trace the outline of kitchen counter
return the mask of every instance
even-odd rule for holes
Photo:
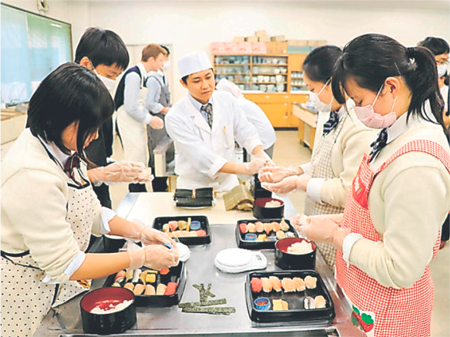
[[[217,253],[225,248],[236,247],[235,230],[237,220],[252,218],[250,213],[233,211],[224,212],[223,200],[219,197],[215,207],[201,210],[188,210],[176,208],[171,201],[172,193],[140,193],[138,194],[128,194],[117,209],[118,214],[131,220],[136,218],[150,224],[154,217],[164,215],[188,215],[203,214],[208,216],[211,229],[212,241],[209,245],[191,246],[191,256],[187,263],[188,279],[181,302],[198,301],[198,291],[191,285],[199,283],[212,284],[212,292],[216,294],[216,298],[227,298],[227,306],[236,307],[236,313],[228,316],[184,313],[176,306],[164,308],[137,307],[137,324],[119,336],[187,336],[195,333],[201,336],[263,335],[278,336],[353,336],[364,336],[351,324],[351,308],[336,285],[335,279],[321,256],[317,254],[316,270],[320,273],[329,291],[335,306],[336,316],[332,324],[303,322],[263,323],[256,323],[250,320],[245,302],[244,287],[246,273],[234,274],[224,274],[214,267],[214,259]],[[40,337],[70,337],[95,336],[83,333],[79,305],[81,295],[51,311],[33,336]],[[275,265],[274,250],[262,250],[268,261],[267,271],[281,270]],[[93,288],[101,287],[105,283],[103,279],[93,281]],[[287,212],[295,212],[289,201],[285,199]],[[96,251],[101,251],[101,246]]]

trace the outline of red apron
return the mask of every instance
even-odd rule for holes
[[[430,336],[431,317],[433,304],[434,288],[428,265],[421,278],[410,288],[398,289],[383,286],[354,265],[349,265],[344,261],[342,252],[338,251],[336,259],[336,269],[337,281],[352,303],[353,309],[353,316],[357,319],[368,336],[385,337],[421,337]],[[368,195],[375,177],[399,156],[412,151],[428,153],[441,161],[450,173],[450,156],[442,146],[434,142],[426,140],[415,140],[403,146],[374,172],[369,168],[369,155],[365,155],[352,185],[352,190],[347,199],[342,226],[350,228],[352,233],[358,233],[368,240],[377,241],[383,241],[373,226],[368,207]],[[433,257],[438,253],[441,233],[437,233],[437,240],[433,250]]]

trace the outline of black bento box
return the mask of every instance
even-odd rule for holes
[[[153,284],[156,290],[158,284],[162,283],[166,285],[170,282],[174,282],[177,283],[177,289],[173,295],[135,295],[135,306],[160,307],[168,307],[176,305],[180,302],[184,292],[187,280],[187,269],[184,262],[179,262],[178,266],[170,267],[168,275],[161,275],[159,272],[156,276],[156,280]],[[114,282],[116,274],[108,276],[103,286],[104,287],[110,287]],[[144,267],[140,270],[144,271],[149,268]]]
[[[314,270],[300,270],[302,271],[258,272],[252,272],[247,275],[245,283],[245,294],[248,314],[252,321],[261,322],[301,321],[331,323],[335,316],[334,304],[328,291],[319,273]],[[293,292],[285,293],[284,288],[280,293],[273,290],[269,293],[262,291],[258,293],[253,293],[250,284],[252,278],[259,278],[272,276],[276,276],[281,280],[286,277],[290,278],[299,277],[303,279],[308,275],[317,278],[317,285],[315,289],[309,289],[299,292]],[[255,300],[262,297],[268,298],[271,303],[275,299],[282,299],[288,303],[290,309],[276,311],[272,310],[272,306],[267,310],[260,310],[255,307]],[[304,309],[304,300],[305,296],[309,296],[313,298],[321,294],[326,299],[326,307],[317,309]]]
[[[255,223],[259,221],[263,223],[267,223],[276,222],[280,223],[282,221],[281,217],[276,219],[251,219],[239,220],[236,227],[235,234],[237,244],[239,248],[250,249],[274,249],[277,241],[276,237],[276,233],[272,230],[267,237],[273,238],[273,241],[255,241],[245,240],[246,233],[241,233],[239,226],[242,223],[248,224],[249,223]],[[289,230],[284,232],[292,232],[294,235],[294,237],[298,237],[297,230],[291,225],[290,221],[285,219],[285,221],[289,226]],[[257,235],[261,234],[266,234],[266,232],[264,231],[260,233],[253,233]]]
[[[196,245],[207,244],[211,243],[211,235],[208,218],[205,216],[197,215],[192,216],[178,216],[156,217],[153,223],[153,228],[158,230],[163,231],[163,225],[172,221],[188,221],[188,218],[190,218],[192,222],[199,222],[201,227],[197,230],[202,230],[206,232],[206,236],[188,237],[177,237],[179,241],[187,245]]]

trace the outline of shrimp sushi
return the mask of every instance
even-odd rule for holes
[[[265,223],[264,225],[264,229],[267,235],[269,235],[272,230],[272,224],[270,223]]]

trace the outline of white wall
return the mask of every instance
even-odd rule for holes
[[[252,35],[257,30],[265,29],[271,35],[285,35],[289,38],[306,39],[324,39],[333,44],[343,45],[355,36],[369,32],[377,32],[389,35],[408,45],[414,45],[420,40],[429,35],[441,36],[450,40],[448,11],[436,9],[415,8],[413,2],[405,1],[403,6],[390,7],[388,2],[383,2],[376,6],[366,6],[358,8],[340,3],[302,3],[302,1],[292,2],[217,2],[213,1],[205,2],[153,2],[120,2],[93,2],[89,4],[90,24],[114,30],[122,37],[127,44],[170,43],[174,46],[174,60],[189,52],[199,50],[208,50],[211,41],[229,41],[236,35]],[[180,98],[185,92],[179,83],[175,88],[174,95],[175,100]]]

